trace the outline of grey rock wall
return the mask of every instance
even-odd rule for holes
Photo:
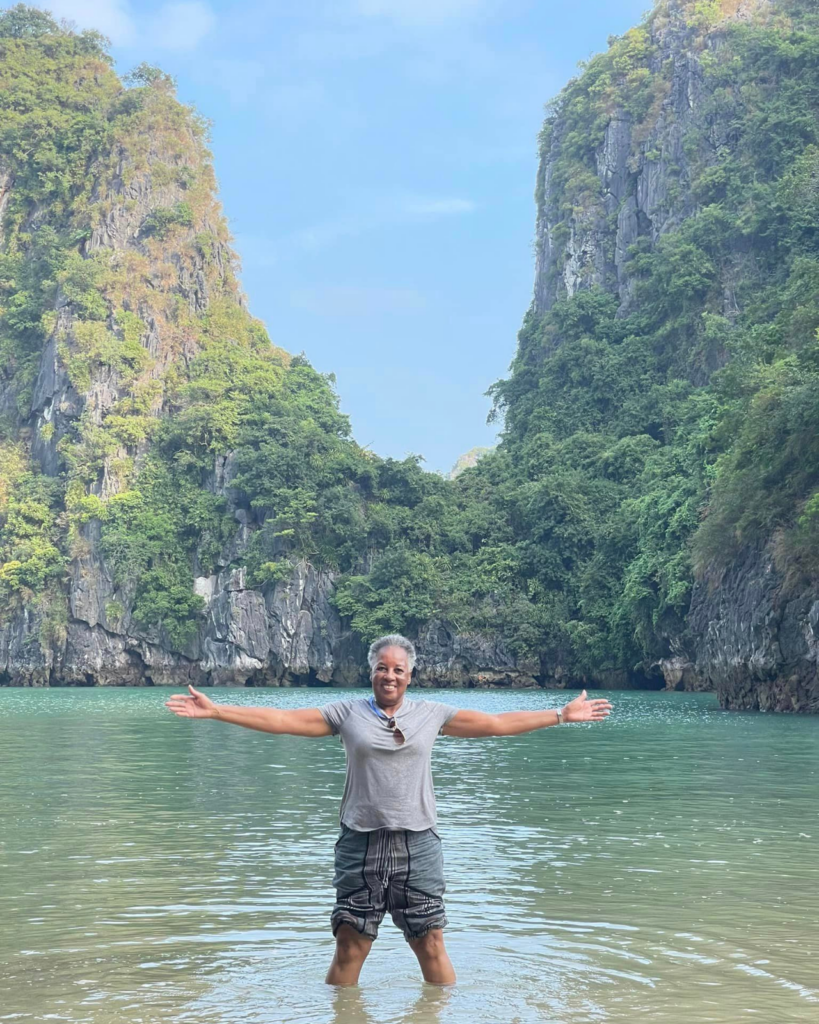
[[[173,651],[161,636],[142,633],[132,626],[127,615],[119,622],[106,622],[104,610],[113,588],[102,562],[86,562],[79,573],[81,584],[72,581],[71,617],[63,644],[41,646],[39,620],[26,609],[0,626],[0,683],[25,686],[74,685],[125,685],[268,686],[321,685],[345,687],[368,685],[366,647],[349,631],[332,604],[333,576],[300,560],[289,579],[260,589],[247,586],[243,569],[230,569],[195,581],[196,590],[206,601],[196,638],[186,652]],[[539,665],[518,663],[498,637],[464,636],[438,621],[428,624],[419,636],[416,682],[420,687],[566,686],[568,680],[541,678]]]
[[[696,671],[716,690],[723,708],[819,713],[819,585],[803,579],[790,580],[777,569],[774,541],[746,548],[726,572],[710,568],[695,587],[688,621],[697,638]]]
[[[564,221],[552,191],[554,163],[560,155],[565,129],[558,118],[539,170],[534,313],[544,314],[560,299],[597,286],[619,296],[621,313],[627,312],[634,298],[627,271],[628,248],[642,238],[652,246],[698,209],[690,187],[692,160],[705,166],[730,144],[730,124],[707,114],[700,53],[693,51],[682,19],[673,20],[677,4],[670,0],[665,9],[671,16],[652,21],[653,73],[670,66],[667,90],[649,126],[635,126],[625,110],[613,111],[595,158],[600,193]],[[726,574],[710,569],[694,588],[685,639],[668,637],[673,653],[653,666],[667,689],[715,689],[724,708],[806,712],[819,712],[817,657],[819,646],[819,591],[814,580],[786,580],[776,568],[773,542],[743,549]],[[723,313],[730,320],[738,314],[734,282],[749,271],[746,254],[738,253],[722,267]],[[770,0],[741,0],[731,8],[731,21],[758,19],[774,6]],[[725,37],[719,25],[706,40],[708,57],[719,53]],[[692,149],[692,138],[700,139],[697,149]],[[567,236],[565,246],[554,241]]]
[[[571,297],[579,290],[601,287],[619,294],[623,313],[633,298],[625,267],[629,247],[644,236],[653,244],[697,209],[689,187],[692,159],[705,164],[712,162],[725,139],[720,137],[720,126],[709,122],[703,108],[703,77],[699,54],[691,51],[687,30],[681,21],[657,18],[651,24],[652,44],[657,48],[649,69],[659,77],[664,67],[671,67],[667,90],[649,125],[635,126],[626,110],[614,110],[596,155],[596,172],[601,184],[599,194],[574,212],[565,223],[563,213],[553,204],[553,166],[561,152],[565,130],[559,120],[554,127],[551,144],[539,167],[534,310],[538,315],[548,311],[558,299]],[[740,0],[730,20],[747,20],[769,5],[769,0]],[[704,141],[694,153],[686,146],[694,127]],[[722,40],[719,31],[708,38],[708,50],[717,50]],[[555,238],[568,227],[569,237],[565,245],[556,245]],[[667,6],[672,13],[677,5],[672,1]]]

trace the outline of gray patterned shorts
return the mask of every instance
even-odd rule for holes
[[[331,920],[334,936],[341,924],[348,924],[358,932],[372,939],[377,938],[378,928],[388,909],[407,940],[420,938],[433,928],[443,928],[447,922],[442,896],[445,890],[441,839],[433,829],[421,831],[397,831],[384,828],[368,832],[358,832],[343,825],[335,849],[335,872],[333,881],[337,894]]]

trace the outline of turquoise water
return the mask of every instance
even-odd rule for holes
[[[616,711],[606,724],[565,727],[509,739],[438,741],[433,759],[448,877],[448,946],[460,979],[451,991],[426,986],[404,941],[387,918],[356,989],[334,991],[322,983],[331,954],[332,852],[345,767],[338,741],[272,737],[216,723],[176,719],[162,707],[169,690],[146,689],[0,690],[0,1021],[139,1022],[308,1022],[452,1024],[496,1021],[574,1023],[641,1020],[678,1023],[819,1021],[819,718],[722,713],[711,695],[628,692],[609,694]],[[555,706],[560,694],[528,691],[425,691],[424,696],[490,711]],[[296,707],[338,698],[339,690],[213,690],[220,701]]]

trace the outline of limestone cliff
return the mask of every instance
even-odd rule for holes
[[[724,707],[817,711],[819,430],[813,430],[819,392],[819,294],[817,61],[819,21],[807,0],[661,0],[646,20],[589,63],[555,102],[542,132],[538,179],[535,289],[510,379],[492,389],[507,415],[501,443],[448,480],[423,471],[416,460],[383,460],[355,444],[330,380],[273,345],[242,296],[201,120],[177,101],[169,77],[144,64],[124,83],[114,73],[99,35],[69,32],[40,11],[20,6],[0,15],[0,567],[0,685],[364,685],[365,639],[400,628],[418,639],[420,685],[716,688]],[[761,436],[767,462],[754,461]]]
[[[598,58],[586,66],[577,88],[561,94],[544,128],[537,186],[536,269],[532,317],[543,317],[559,303],[588,290],[616,295],[621,319],[640,312],[647,296],[635,296],[641,254],[651,253],[692,218],[716,209],[725,195],[716,184],[738,148],[741,131],[738,113],[753,104],[752,89],[784,86],[790,72],[784,64],[768,64],[755,83],[733,89],[723,76],[717,88],[713,68],[739,60],[732,33],[747,27],[789,28],[796,5],[765,0],[734,0],[703,4],[669,0],[658,4],[641,27],[616,40],[606,62]],[[817,641],[819,586],[815,572],[795,572],[777,562],[775,534],[740,542],[730,561],[711,559],[700,565],[686,620],[660,637],[667,651],[654,663],[669,688],[715,688],[724,707],[819,712]],[[731,327],[754,302],[754,290],[767,284],[758,255],[768,243],[749,230],[715,261],[715,283],[704,309],[720,318],[726,340],[689,357],[682,334],[672,355],[693,385],[703,385],[727,361]],[[584,116],[596,141],[593,162],[577,156],[589,139],[578,140],[578,123]],[[605,97],[607,112],[593,124],[581,106]],[[542,359],[545,350],[523,344],[521,358]],[[561,345],[560,331],[552,331],[546,342],[553,350]],[[676,273],[683,275],[692,268],[681,262]],[[760,35],[751,46],[765,46]]]
[[[448,474],[448,479],[455,480],[466,469],[474,467],[483,456],[493,449],[486,447],[475,447],[459,456],[454,465]]]
[[[819,682],[816,675],[819,662],[819,589],[804,579],[790,579],[778,564],[775,538],[766,544],[748,546],[728,569],[712,565],[695,588],[689,620],[697,642],[697,669],[717,690],[724,708],[819,713]]]
[[[327,381],[274,345],[245,309],[201,120],[176,100],[171,80],[155,68],[141,66],[126,85],[113,73],[100,36],[65,30],[39,11],[20,6],[0,16],[0,88],[8,130],[0,150],[0,228],[2,232],[0,332],[0,683],[16,685],[358,685],[366,682],[366,648],[332,601],[339,570],[302,554],[293,536],[336,508],[320,502],[333,487],[352,528],[339,527],[329,544],[331,558],[360,519],[364,492],[382,463],[350,441]],[[529,666],[521,669],[500,640],[458,635],[436,620],[422,632],[419,681],[447,685],[534,682]],[[313,460],[318,468],[310,479],[303,468]]]
[[[727,26],[745,21],[764,21],[775,5],[771,0],[736,0],[709,5],[715,12],[705,25],[696,18],[697,5],[686,0],[666,0],[658,4],[643,27],[626,34],[621,41],[620,61],[638,84],[612,91],[610,110],[596,152],[596,181],[555,182],[555,172],[568,147],[578,142],[566,138],[569,128],[558,104],[542,153],[538,174],[534,307],[536,314],[549,310],[558,298],[571,296],[582,290],[596,287],[618,292],[623,312],[628,308],[633,287],[627,269],[629,250],[642,238],[651,246],[697,210],[699,203],[691,187],[692,167],[714,164],[730,142],[730,109],[716,110],[703,84],[703,61],[719,58]],[[724,282],[726,315],[735,309],[729,273]]]

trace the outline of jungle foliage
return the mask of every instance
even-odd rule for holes
[[[424,471],[419,458],[381,459],[354,443],[330,378],[276,347],[241,302],[214,191],[204,123],[175,99],[168,75],[142,64],[123,85],[112,70],[100,35],[68,31],[45,14],[20,5],[0,14],[0,170],[12,180],[0,254],[0,351],[5,417],[0,444],[0,605],[5,613],[23,603],[42,610],[45,639],[58,638],[65,619],[65,577],[98,529],[100,550],[123,602],[109,611],[182,651],[192,642],[202,605],[192,581],[227,566],[244,570],[248,586],[272,588],[300,557],[337,574],[336,606],[363,640],[395,629],[413,634],[436,615],[459,629],[499,635],[516,654],[579,674],[646,666],[683,641],[695,570],[729,558],[743,545],[777,535],[779,556],[793,572],[819,572],[819,27],[811,3],[785,0],[773,21],[726,26],[718,62],[701,53],[710,123],[730,123],[730,142],[695,167],[689,186],[695,212],[653,246],[642,240],[628,255],[634,300],[623,317],[617,297],[600,290],[582,290],[541,316],[526,314],[510,376],[491,390],[504,427],[500,445],[451,481]],[[547,118],[540,144],[547,153],[560,123],[562,141],[550,191],[560,238],[574,212],[600,196],[595,154],[613,107],[624,109],[646,135],[667,92],[669,68],[658,61],[645,25],[616,40],[567,87]],[[126,174],[146,173],[148,138],[153,146],[152,182],[184,196],[150,209],[127,256],[87,245],[118,199],[108,188],[121,168],[112,154],[127,153]],[[78,397],[113,382],[119,398],[101,412],[88,403],[74,420],[33,419],[30,405],[43,352],[53,338],[60,364]],[[208,279],[208,308],[196,308],[169,285],[181,265]],[[710,29],[720,4],[690,4],[691,46]],[[60,458],[57,475],[44,476],[32,446],[52,445]],[[165,350],[150,344],[149,320],[160,324]],[[728,316],[723,295],[730,275],[736,307]],[[687,151],[702,152],[702,139],[691,137]],[[237,544],[237,512],[248,531]]]
[[[776,538],[780,567],[798,575],[819,573],[819,342],[819,205],[819,33],[813,4],[788,0],[765,23],[724,24],[718,61],[701,43],[724,4],[691,4],[688,46],[700,46],[705,108],[701,121],[726,140],[714,154],[694,130],[683,141],[694,170],[685,196],[672,180],[671,202],[695,199],[695,212],[651,247],[642,239],[630,250],[628,266],[634,297],[627,316],[618,314],[619,299],[603,291],[586,290],[525,321],[511,375],[492,390],[507,427],[500,450],[470,471],[473,479],[493,471],[501,460],[511,471],[485,488],[486,495],[502,494],[515,526],[516,580],[508,595],[526,593],[521,620],[530,623],[525,641],[536,651],[560,649],[579,673],[643,665],[686,643],[685,619],[695,572],[727,564],[742,546]],[[612,102],[635,118],[637,140],[656,116],[652,101],[667,91],[669,68],[646,49],[644,36],[629,33],[592,61],[552,108],[540,140],[547,153],[559,123],[562,135],[552,177],[552,216],[559,218],[584,202],[576,182],[590,181]],[[733,309],[726,313],[726,282],[730,282]]]

